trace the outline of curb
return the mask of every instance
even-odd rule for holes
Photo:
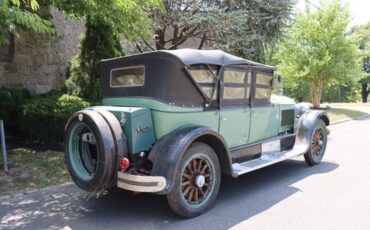
[[[41,192],[46,192],[50,190],[65,186],[67,186],[73,184],[72,182],[65,182],[65,183],[57,185],[53,185],[41,188],[31,189],[16,191],[16,193],[2,196],[0,196],[0,202],[10,199],[18,198],[18,199],[30,194]]]
[[[336,122],[329,125],[329,127],[333,125],[335,125],[346,122],[353,120],[356,120],[361,119],[366,117],[370,117],[370,114],[365,114],[367,115],[363,115],[356,117],[354,117],[349,119]]]

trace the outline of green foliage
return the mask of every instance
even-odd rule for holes
[[[71,61],[71,65],[68,78],[65,83],[68,93],[74,95],[78,95],[93,101],[98,101],[101,96],[101,89],[98,68],[97,64],[101,59],[115,57],[123,55],[120,39],[120,34],[116,33],[112,27],[103,21],[95,23],[88,18],[86,24],[86,32],[80,42],[80,51]]]
[[[349,14],[348,7],[341,6],[337,0],[331,2],[321,1],[320,10],[315,11],[307,10],[296,15],[296,20],[292,25],[287,32],[287,36],[278,46],[273,56],[272,63],[277,64],[278,70],[278,74],[284,75],[286,86],[293,90],[303,87],[309,88],[312,102],[314,107],[318,107],[320,103],[323,87],[327,87],[333,85],[348,85],[357,80],[361,75],[360,58],[355,39],[346,35],[346,30],[349,20]]]
[[[149,26],[151,23],[149,16],[153,7],[161,7],[161,0],[111,0],[107,1],[91,0],[55,0],[54,4],[60,9],[65,11],[65,12],[78,18],[85,17],[86,21],[85,25],[86,31],[80,42],[80,51],[71,61],[69,75],[67,76],[66,87],[68,93],[86,98],[93,101],[99,100],[101,96],[101,89],[98,68],[98,62],[103,59],[116,57],[124,55],[121,44],[122,34],[128,40],[141,36],[147,37],[149,34]]]
[[[289,21],[294,2],[290,0],[278,0],[270,1],[252,0],[240,1],[230,0],[220,1],[198,0],[187,1],[179,0],[163,1],[166,11],[153,14],[153,32],[152,41],[147,41],[145,38],[137,44],[140,52],[143,50],[176,49],[190,40],[201,50],[207,42],[208,48],[218,48],[242,57],[258,61],[264,61],[264,46],[267,44],[271,45],[278,41],[287,22]]]
[[[51,92],[47,94],[34,97],[29,100],[21,106],[21,111],[19,125],[20,130],[23,135],[31,139],[39,140],[45,142],[61,142],[63,139],[64,126],[72,113],[87,107],[91,104],[78,97],[59,93],[60,92]]]
[[[362,55],[362,68],[363,70],[366,74],[366,78],[361,79],[360,84],[361,82],[362,92],[361,90],[362,100],[363,102],[367,102],[368,95],[370,94],[370,89],[368,85],[370,84],[370,22],[366,24],[352,28],[351,34],[354,38],[358,40],[359,46],[360,51],[361,49]]]
[[[38,11],[40,6],[36,0],[0,0],[0,44],[5,44],[8,42],[7,38],[9,32],[18,35],[18,28],[39,33],[52,34],[55,32],[49,20],[43,19]]]
[[[0,91],[0,119],[4,120],[5,127],[7,132],[13,132],[13,133],[17,131],[17,120],[20,106],[22,105],[29,96],[28,92],[26,90],[22,90],[10,89],[1,88]]]

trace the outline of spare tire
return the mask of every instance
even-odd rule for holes
[[[65,155],[65,162],[72,179],[78,187],[89,192],[99,191],[112,185],[114,180],[117,168],[116,166],[117,156],[115,142],[109,125],[102,115],[95,111],[89,110],[83,110],[73,114],[66,124],[64,137]]]

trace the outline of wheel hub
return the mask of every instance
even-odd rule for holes
[[[205,177],[202,175],[198,175],[197,177],[196,175],[195,181],[195,185],[200,188],[202,188],[204,186],[205,182]]]

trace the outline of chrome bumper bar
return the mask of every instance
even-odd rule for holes
[[[166,184],[166,180],[164,177],[160,176],[151,176],[133,175],[128,173],[118,172],[117,183],[117,187],[128,190],[138,192],[148,192],[153,193],[162,191],[165,188]]]

